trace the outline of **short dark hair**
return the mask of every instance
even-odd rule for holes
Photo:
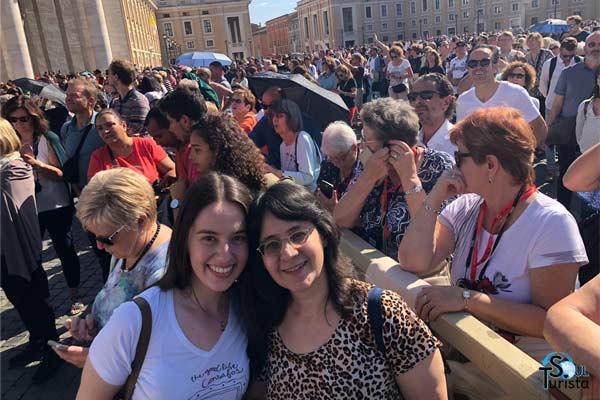
[[[491,58],[492,64],[497,64],[500,58],[500,53],[498,47],[486,44],[481,44],[474,46],[470,52],[469,53],[467,58],[467,62],[470,61],[471,54],[475,51],[479,49],[486,49],[490,50],[492,54]]]
[[[569,51],[573,51],[577,49],[578,44],[577,39],[576,39],[572,37],[567,37],[561,41],[560,48]]]
[[[139,84],[137,89],[142,93],[144,94],[150,92],[156,91],[160,92],[161,91],[161,87],[159,82],[155,77],[146,75],[142,78]]]
[[[160,100],[159,104],[160,110],[172,118],[179,120],[184,115],[188,116],[193,121],[199,121],[207,112],[207,107],[204,99],[200,92],[201,91],[193,91],[184,87],[178,87],[173,91]]]
[[[247,187],[234,178],[214,172],[210,172],[200,178],[188,188],[175,222],[171,240],[169,244],[167,269],[165,274],[157,284],[163,290],[177,288],[181,290],[190,287],[194,273],[191,265],[188,244],[188,236],[195,220],[200,213],[211,204],[224,201],[230,202],[239,206],[247,216],[252,202],[252,196]],[[232,287],[234,291],[236,285]]]
[[[214,61],[209,64],[209,67],[218,68],[223,71],[224,71],[224,67],[222,63],[218,61]]]
[[[136,71],[134,65],[130,61],[126,60],[113,60],[109,66],[109,70],[112,74],[116,75],[119,81],[126,85],[132,84],[135,78]]]
[[[165,114],[161,112],[159,108],[155,106],[150,109],[146,117],[144,124],[144,126],[148,126],[149,122],[152,120],[156,121],[156,122],[160,128],[163,128],[168,129],[170,124]]]
[[[303,130],[303,123],[301,110],[297,104],[291,100],[285,99],[281,99],[271,105],[271,111],[275,114],[285,114],[287,118],[287,123],[289,127],[293,132],[297,133]]]
[[[422,81],[426,81],[431,82],[435,84],[440,97],[445,97],[452,96],[452,101],[448,107],[445,113],[446,118],[450,118],[453,114],[455,106],[454,90],[452,84],[446,76],[439,73],[429,73],[419,77],[414,83]]]

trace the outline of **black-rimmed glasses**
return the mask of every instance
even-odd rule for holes
[[[97,236],[92,233],[88,231],[95,241],[97,241],[103,244],[108,246],[112,246],[114,245],[114,241],[116,237],[120,232],[122,230],[127,226],[123,225],[119,228],[113,233],[107,237],[99,236]]]
[[[432,99],[434,95],[438,94],[438,91],[426,90],[425,91],[417,92],[414,91],[409,93],[407,96],[409,101],[413,102],[417,100],[417,98],[419,98],[423,100],[430,100]]]
[[[483,59],[479,60],[469,60],[467,63],[468,68],[476,68],[478,65],[482,67],[488,67],[491,63],[491,59]]]

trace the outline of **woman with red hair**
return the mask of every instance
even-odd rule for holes
[[[456,168],[443,174],[414,216],[399,248],[399,261],[403,269],[418,273],[430,271],[452,254],[450,287],[426,287],[418,296],[416,304],[417,313],[425,320],[435,320],[441,313],[467,311],[493,327],[518,346],[536,342],[522,337],[543,338],[543,327],[547,309],[576,289],[578,268],[589,261],[574,218],[560,203],[536,190],[532,163],[536,140],[530,127],[518,110],[501,107],[479,110],[457,124],[450,133],[451,141],[459,147],[455,154]],[[458,195],[457,199],[441,211],[440,206],[448,199]],[[549,346],[538,342],[538,351],[547,350]],[[545,357],[542,353],[530,354],[534,357]]]

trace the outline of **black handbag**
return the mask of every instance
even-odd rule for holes
[[[562,145],[567,144],[574,140],[575,136],[576,120],[576,116],[570,117],[566,117],[558,116],[554,122],[550,126],[548,130],[548,135],[545,142],[549,145]]]
[[[63,178],[66,182],[74,184],[78,183],[79,179],[79,167],[78,162],[79,158],[79,154],[88,134],[93,126],[92,124],[89,124],[83,134],[78,145],[74,154],[63,164],[62,168],[63,174]]]
[[[392,86],[391,88],[394,93],[401,93],[407,90],[407,86],[403,83],[400,83],[400,84]]]

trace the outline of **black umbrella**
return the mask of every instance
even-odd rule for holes
[[[11,81],[23,90],[39,96],[46,99],[57,102],[63,105],[65,104],[66,94],[62,90],[55,86],[49,83],[28,78],[21,78]]]
[[[291,100],[298,104],[301,110],[310,116],[320,129],[324,130],[329,123],[340,120],[345,121],[349,121],[349,112],[348,108],[338,94],[331,92],[311,82],[299,74],[286,74],[270,72],[261,72],[248,77],[250,88],[257,98],[260,98],[265,91],[269,88],[275,86],[282,88],[286,98]]]

